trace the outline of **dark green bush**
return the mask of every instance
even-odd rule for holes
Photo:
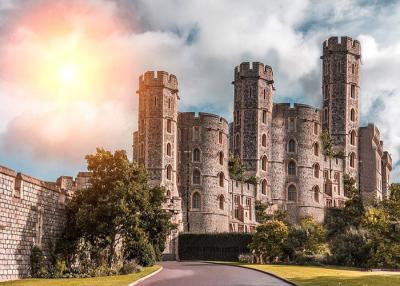
[[[42,250],[36,245],[32,247],[30,256],[30,260],[31,276],[37,278],[44,277],[47,275],[47,271],[45,267],[45,261],[44,256]]]
[[[140,239],[139,241],[131,243],[131,244],[126,247],[125,254],[125,258],[128,260],[136,260],[138,264],[145,267],[148,266],[152,266],[155,264],[156,260],[156,255],[153,246],[145,239]]]
[[[225,233],[205,234],[183,233],[179,235],[178,250],[180,260],[205,260],[228,261],[238,261],[239,254],[245,254],[250,252],[248,246],[252,239],[253,235],[248,233]]]

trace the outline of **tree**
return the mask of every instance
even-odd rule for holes
[[[283,248],[286,242],[288,235],[288,228],[283,222],[275,220],[271,220],[264,223],[258,226],[254,235],[252,241],[249,245],[249,248],[254,251],[255,254],[260,257],[260,262],[263,263],[264,261],[269,262],[280,256],[283,252]]]
[[[240,181],[244,181],[245,179],[245,169],[241,162],[240,157],[236,155],[231,155],[229,159],[229,164],[228,162],[229,169],[229,173],[231,178]]]
[[[158,255],[163,251],[165,238],[173,226],[170,222],[170,216],[161,206],[165,198],[162,188],[152,188],[148,186],[147,176],[144,168],[136,163],[129,162],[125,150],[118,150],[113,153],[98,148],[96,154],[86,156],[89,171],[91,172],[90,187],[78,190],[74,195],[69,205],[69,217],[67,233],[66,237],[76,242],[83,241],[89,244],[91,248],[96,249],[95,253],[105,252],[107,265],[112,268],[117,256],[116,250],[118,246],[124,245],[126,253],[130,245],[140,241],[147,247],[146,243],[150,243]],[[143,242],[143,236],[147,241]],[[101,257],[97,263],[101,263]]]

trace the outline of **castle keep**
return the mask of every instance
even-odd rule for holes
[[[180,222],[184,231],[197,232],[254,231],[256,225],[255,214],[255,201],[260,200],[268,204],[271,211],[280,207],[286,209],[291,219],[295,220],[303,216],[311,216],[322,222],[326,207],[342,207],[347,198],[343,188],[343,175],[348,174],[355,179],[365,201],[379,200],[387,196],[392,162],[389,153],[384,151],[378,128],[373,124],[360,128],[359,119],[361,47],[359,42],[348,37],[331,37],[323,43],[321,108],[301,104],[273,103],[274,82],[272,68],[259,62],[244,62],[235,68],[233,80],[234,91],[233,98],[234,111],[232,124],[217,115],[205,113],[178,112],[178,81],[176,77],[165,72],[147,72],[139,78],[139,130],[133,133],[133,149],[134,159],[146,167],[154,184],[165,187],[168,200],[166,207],[173,213],[175,222]],[[233,180],[229,175],[228,161],[230,154],[239,156],[246,169],[247,175],[259,178],[256,185]],[[325,155],[321,135],[326,130],[333,140],[335,157]]]

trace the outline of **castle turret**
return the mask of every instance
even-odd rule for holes
[[[271,128],[272,108],[273,86],[273,72],[271,67],[258,62],[249,63],[244,62],[235,68],[234,81],[234,112],[233,135],[233,153],[240,157],[249,175],[261,178],[260,182],[264,184],[262,195],[266,198],[268,191],[269,181],[269,173],[268,161],[270,157],[271,143]]]
[[[149,181],[150,185],[156,187],[161,186],[165,188],[166,192],[167,200],[163,207],[168,210],[173,214],[172,219],[173,223],[181,223],[181,200],[178,193],[177,186],[177,117],[178,83],[177,78],[173,75],[163,71],[154,72],[149,71],[139,77],[139,89],[137,92],[139,95],[139,115],[138,132],[134,136],[134,145],[137,145],[134,156],[135,160],[145,166],[149,176]],[[166,252],[170,254],[174,254],[174,243],[167,242]],[[173,240],[175,236],[171,235],[169,240]]]
[[[360,86],[361,47],[359,42],[348,37],[332,37],[323,43],[323,55],[321,58],[323,62],[322,87],[323,95],[323,112],[322,116],[323,128],[329,132],[334,140],[338,151],[342,151],[345,158],[344,171],[352,176],[358,181],[358,148],[359,108]]]

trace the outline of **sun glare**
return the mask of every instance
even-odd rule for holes
[[[72,84],[76,83],[77,79],[77,69],[75,65],[70,63],[64,63],[66,64],[62,64],[59,69],[59,79],[60,79],[62,83],[68,84]]]

